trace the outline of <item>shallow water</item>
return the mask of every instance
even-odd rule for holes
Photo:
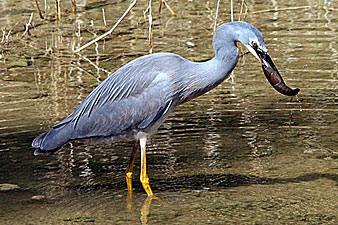
[[[0,1],[0,27],[6,35],[10,30],[9,43],[2,42],[0,48],[0,184],[7,183],[19,185],[20,189],[0,193],[0,224],[246,224],[337,224],[338,192],[338,128],[337,85],[338,73],[337,12],[338,4],[334,1],[262,1],[248,4],[249,13],[246,19],[262,31],[271,56],[289,86],[302,89],[297,98],[285,97],[274,91],[265,79],[259,63],[250,55],[242,56],[234,72],[234,76],[210,92],[177,108],[148,144],[148,170],[153,190],[164,202],[148,199],[139,182],[140,158],[136,159],[134,182],[134,199],[128,202],[124,175],[133,143],[127,142],[93,146],[76,143],[66,145],[53,155],[34,157],[30,142],[38,135],[66,116],[111,72],[135,58],[148,53],[147,24],[142,17],[147,2],[140,1],[115,32],[96,47],[92,46],[81,52],[82,56],[71,54],[73,50],[109,29],[128,6],[129,1],[83,1],[76,15],[71,14],[70,1],[63,4],[63,17],[59,23],[54,20],[54,1],[48,2],[46,21],[39,19],[34,5],[21,1]],[[213,18],[216,3],[199,1],[167,1],[179,16],[171,19],[168,10],[162,9],[161,18],[154,14],[154,52],[174,52],[198,62],[213,57],[212,42]],[[222,3],[218,23],[230,21],[229,6]],[[30,36],[20,39],[31,12],[35,12]],[[103,23],[101,7],[105,9],[107,28]],[[240,4],[235,3],[235,12],[239,12]],[[43,1],[40,6],[44,10]]]

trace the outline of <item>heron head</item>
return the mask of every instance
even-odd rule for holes
[[[264,73],[270,84],[279,92],[285,95],[292,96],[297,95],[299,91],[299,88],[293,89],[287,86],[283,80],[278,70],[274,64],[268,53],[264,40],[263,36],[259,30],[251,24],[244,22],[233,22],[234,25],[237,26],[237,29],[234,29],[237,36],[237,41],[241,42],[248,50],[256,58],[261,62]]]

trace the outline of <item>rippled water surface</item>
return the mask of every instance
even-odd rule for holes
[[[62,18],[60,22],[55,21],[55,1],[39,2],[46,20],[39,19],[35,4],[28,1],[10,1],[2,0],[0,10],[1,45],[0,52],[0,184],[19,185],[15,190],[0,190],[0,224],[338,224],[338,193],[338,107],[337,103],[338,55],[337,31],[338,27],[338,4],[335,0],[317,1],[248,1],[248,15],[244,19],[261,29],[270,53],[287,84],[302,89],[296,98],[281,96],[270,87],[254,57],[248,54],[241,57],[232,77],[210,92],[179,107],[175,110],[148,144],[147,166],[153,190],[162,201],[148,199],[139,182],[140,156],[136,160],[134,182],[134,199],[128,202],[125,173],[133,143],[123,142],[106,145],[67,144],[53,155],[34,157],[30,143],[35,137],[69,114],[109,74],[128,62],[149,52],[147,37],[148,24],[142,16],[148,2],[140,1],[111,36],[75,55],[71,52],[110,28],[129,5],[130,1],[79,1],[76,15],[72,13],[70,2],[62,2]],[[158,1],[153,1],[154,23],[153,52],[174,52],[194,61],[202,61],[213,57],[212,36],[216,2],[167,0],[178,16],[173,19],[164,7],[159,18],[157,14]],[[221,3],[218,24],[230,21],[230,3]],[[24,27],[33,11],[31,31],[23,37]],[[242,2],[235,1],[235,20],[238,16]],[[104,8],[107,27],[103,23],[102,8]]]

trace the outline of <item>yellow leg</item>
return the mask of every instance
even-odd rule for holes
[[[139,146],[138,141],[136,141],[133,148],[132,153],[130,157],[129,165],[128,166],[126,170],[126,180],[128,191],[128,193],[132,193],[132,179],[134,163],[136,158],[136,154]]]
[[[129,164],[126,170],[126,180],[128,191],[127,200],[126,198],[127,204],[127,210],[130,211],[132,210],[133,202],[133,195],[132,184],[133,168],[136,156],[136,155],[139,145],[137,140],[134,145],[130,159]]]
[[[144,189],[146,192],[148,196],[154,196],[154,195],[149,184],[149,178],[146,171],[146,137],[142,137],[140,140],[141,154],[141,169],[140,180]]]

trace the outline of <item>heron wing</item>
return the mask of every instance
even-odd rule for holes
[[[177,63],[172,59],[183,60],[179,56],[172,54],[154,54],[141,57],[129,63],[118,70],[110,76],[91,92],[83,102],[66,118],[54,126],[53,128],[59,127],[65,124],[71,123],[76,132],[73,134],[74,138],[79,138],[95,136],[105,136],[117,134],[127,129],[138,128],[142,129],[148,126],[170,108],[173,103],[171,92],[172,91],[170,77],[170,73],[174,73]],[[173,69],[167,68],[172,66]]]

